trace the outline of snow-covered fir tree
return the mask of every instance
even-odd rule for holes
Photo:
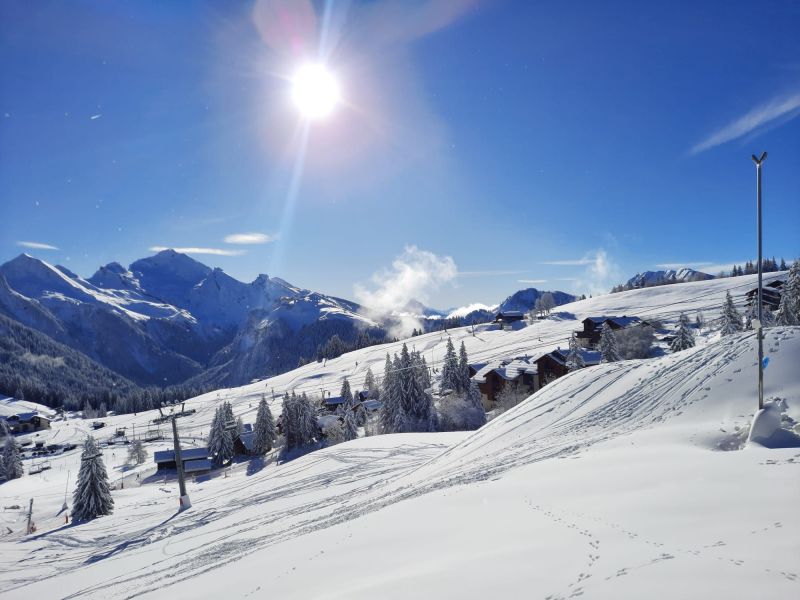
[[[400,372],[399,376],[403,408],[406,415],[408,431],[435,431],[436,415],[432,399],[423,386],[422,377],[413,363],[406,344],[403,344],[399,358]],[[457,378],[458,374],[456,361],[453,375]]]
[[[617,346],[616,339],[614,332],[606,320],[602,325],[601,329],[600,348],[603,363],[620,361],[621,359]]]
[[[351,399],[350,404],[345,406],[345,409],[343,421],[343,436],[345,441],[349,441],[358,438],[358,426],[354,403]]]
[[[799,324],[797,315],[795,313],[792,299],[787,289],[783,291],[778,309],[775,315],[775,324],[783,326],[795,326]]]
[[[735,307],[729,290],[727,291],[725,301],[723,305],[721,319],[721,327],[720,331],[722,336],[730,335],[742,331],[743,327],[741,315],[738,312]]]
[[[383,433],[398,433],[406,431],[406,415],[403,408],[401,388],[399,378],[399,360],[396,356],[393,362],[387,352],[384,373],[383,387],[381,394],[381,406],[379,414],[379,420],[380,428]]]
[[[340,396],[343,400],[342,404],[345,405],[349,402],[352,406],[353,396],[349,382],[346,376],[342,384],[340,391]]]
[[[702,329],[705,325],[705,320],[702,311],[698,311],[695,318],[695,326],[699,329],[697,330]]]
[[[470,384],[470,379],[468,357],[463,339],[459,349],[458,376],[458,380],[457,391],[461,393],[465,393],[469,390]]]
[[[128,464],[137,465],[144,463],[147,459],[147,453],[141,440],[135,440],[129,445],[128,458]]]
[[[233,422],[228,420],[228,412],[226,409],[225,403],[216,410],[211,426],[208,442],[208,449],[213,463],[216,467],[220,467],[228,463],[232,460],[234,453],[234,443],[233,430],[229,428],[229,424]]]
[[[7,480],[11,480],[21,477],[24,472],[21,460],[19,447],[12,435],[8,434],[4,445],[2,465],[4,475]]]
[[[452,339],[448,337],[446,347],[446,351],[442,367],[442,371],[440,389],[440,393],[444,393],[447,390],[456,390],[459,382],[458,369],[458,361]]]
[[[583,358],[582,349],[577,338],[574,334],[570,339],[568,352],[566,358],[566,366],[570,372],[578,369],[585,368],[585,363]]]
[[[471,413],[468,425],[477,430],[486,423],[486,414],[483,405],[480,392],[477,384],[473,381],[469,381],[465,397],[465,402]]]
[[[93,437],[87,436],[83,449],[76,487],[73,494],[72,519],[78,521],[87,521],[100,516],[112,514],[114,503],[110,490],[106,469],[103,462],[102,455]]]
[[[695,342],[694,335],[689,325],[689,320],[684,313],[680,314],[678,328],[674,340],[670,343],[670,348],[672,352],[682,351],[695,346]]]
[[[275,423],[271,411],[264,395],[262,395],[258,407],[254,431],[254,435],[252,451],[256,455],[262,456],[272,449],[274,443],[277,436]]]
[[[290,397],[288,393],[284,398],[283,407],[283,427],[286,440],[286,446],[287,450],[311,444],[315,442],[319,435],[316,417],[316,412],[308,396],[304,393],[298,396],[293,391]]]
[[[374,374],[373,373],[371,367],[368,367],[366,372],[364,384],[364,388],[368,393],[370,398],[374,398],[377,397],[377,387]]]

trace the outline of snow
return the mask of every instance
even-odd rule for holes
[[[569,373],[475,432],[376,436],[347,442],[279,464],[274,454],[187,482],[193,508],[177,512],[177,482],[153,476],[151,464],[125,471],[122,447],[102,449],[112,484],[125,476],[125,489],[114,491],[115,514],[84,524],[64,527],[60,510],[70,471],[72,491],[80,450],[51,458],[51,470],[0,485],[0,505],[22,507],[0,512],[0,528],[13,530],[0,538],[0,591],[5,597],[156,598],[172,597],[393,598],[577,597],[598,598],[795,598],[800,594],[798,449],[730,443],[747,437],[756,408],[756,341],[752,331],[721,337],[704,331],[695,348],[649,360],[603,364]],[[576,319],[544,320],[514,332],[482,327],[449,330],[456,347],[463,339],[472,362],[542,353],[563,344],[585,315],[624,314],[666,321],[702,308],[708,322],[718,315],[727,289],[739,305],[753,278],[743,277],[641,289],[559,306]],[[185,403],[198,412],[178,420],[184,448],[201,446],[217,405],[230,400],[235,414],[252,423],[261,393],[337,391],[346,375],[356,390],[368,366],[380,375],[385,352],[398,352],[400,343],[358,350],[326,363],[314,363],[260,383],[204,395]],[[800,327],[765,329],[765,348],[772,361],[765,375],[765,397],[783,399],[755,420],[754,432],[775,427],[775,410],[784,426],[800,416],[800,383],[796,371],[800,349]],[[36,440],[82,440],[90,421],[57,421]],[[157,412],[108,417],[98,440],[123,425],[142,433]],[[436,364],[443,356],[447,335],[435,332],[408,340]],[[33,497],[38,534],[22,537],[23,515],[29,497]],[[169,448],[162,442],[145,444],[148,453]],[[280,396],[270,406],[276,417],[281,409]]]

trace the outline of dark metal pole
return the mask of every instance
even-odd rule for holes
[[[758,290],[757,294],[758,310],[758,325],[757,329],[758,345],[758,385],[759,409],[763,409],[763,362],[764,358],[763,353],[763,308],[762,285],[762,276],[763,272],[762,265],[762,163],[767,158],[767,153],[763,152],[760,158],[756,158],[753,154],[752,159],[756,166],[757,174],[757,228],[758,250]]]
[[[192,507],[186,490],[180,443],[177,430],[176,415],[173,414],[171,419],[174,439],[174,451],[176,462],[179,483],[180,501],[180,506],[181,510]]]

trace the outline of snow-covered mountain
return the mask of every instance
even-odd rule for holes
[[[136,261],[127,268],[113,261],[85,280],[63,267],[50,265],[25,253],[0,266],[0,312],[75,349],[137,383],[162,385],[182,382],[194,377],[202,377],[210,366],[213,370],[212,381],[218,384],[238,384],[295,367],[300,357],[311,357],[318,343],[326,341],[325,334],[333,329],[343,340],[352,340],[365,328],[380,328],[378,324],[362,316],[358,304],[298,288],[281,279],[261,275],[249,283],[240,282],[218,269],[213,269],[181,253],[169,249]]]
[[[698,281],[713,279],[713,275],[705,273],[689,268],[683,268],[676,270],[670,269],[666,270],[650,271],[646,271],[638,273],[627,281],[625,285],[626,288],[640,288],[675,283]]]

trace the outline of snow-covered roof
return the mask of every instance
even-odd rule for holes
[[[345,400],[344,398],[340,396],[335,396],[337,397],[329,397],[324,400],[324,404],[333,406],[342,404],[346,401]]]
[[[190,473],[211,470],[212,464],[210,460],[206,458],[198,459],[186,461],[184,463],[184,473]]]
[[[204,459],[208,457],[208,448],[188,448],[181,451],[181,458],[184,463],[189,460]],[[158,463],[171,462],[175,462],[175,454],[174,450],[154,451],[154,462]]]
[[[584,362],[588,366],[600,364],[602,357],[602,353],[598,351],[581,348],[580,352]],[[565,364],[569,350],[559,348],[548,354],[552,359],[561,364]]]
[[[504,379],[511,381],[518,379],[522,374],[535,374],[539,371],[533,357],[524,356],[522,357],[506,358],[491,362],[486,364],[476,372],[472,379],[477,383],[485,383],[487,375],[493,371]]]
[[[248,452],[252,451],[255,438],[255,432],[251,431],[244,431],[239,434],[239,439],[247,450]]]
[[[7,421],[24,422],[28,422],[37,417],[50,420],[50,417],[47,416],[35,411],[31,412],[27,412],[19,413],[11,415],[0,415],[0,418]]]

